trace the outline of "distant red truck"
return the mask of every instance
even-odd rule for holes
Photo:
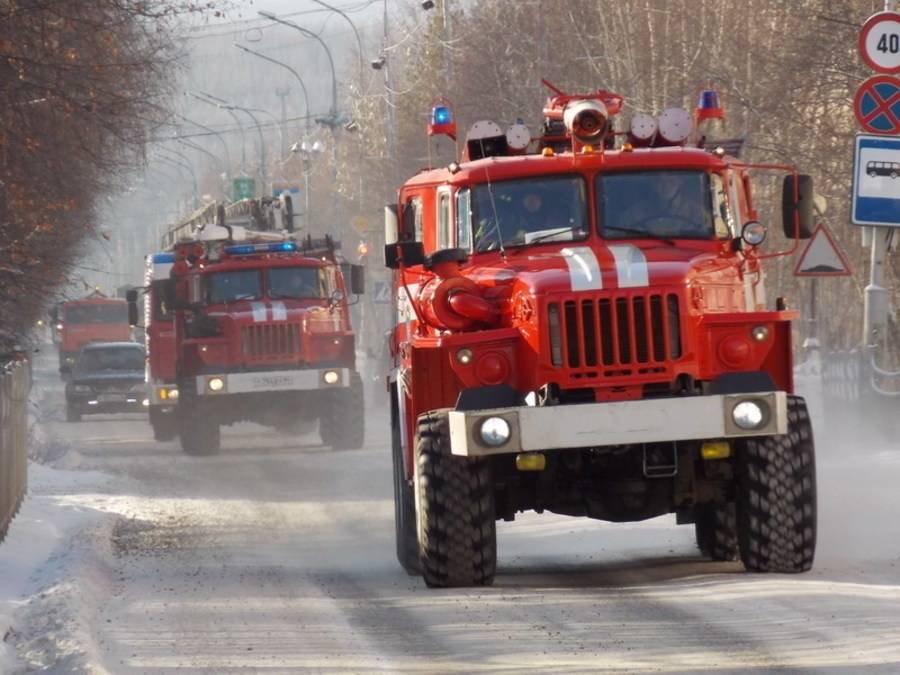
[[[53,317],[54,329],[57,339],[59,359],[59,371],[63,374],[69,373],[81,348],[92,342],[130,341],[132,336],[128,320],[127,302],[123,299],[111,298],[99,292],[95,292],[85,298],[63,302],[55,308]]]

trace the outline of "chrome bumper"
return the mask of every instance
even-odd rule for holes
[[[685,397],[542,407],[527,406],[473,411],[450,411],[449,416],[451,451],[453,455],[474,456],[674,441],[707,440],[776,435],[787,433],[787,393],[777,391],[760,393]],[[764,405],[767,413],[759,426],[753,429],[742,429],[734,423],[732,412],[736,405],[749,400]],[[480,435],[481,425],[487,418],[500,417],[509,424],[510,438],[500,446],[492,447],[483,442]]]

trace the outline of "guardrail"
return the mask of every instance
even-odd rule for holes
[[[25,360],[16,360],[0,365],[0,542],[5,538],[10,524],[20,507],[27,491],[27,471],[28,425],[27,404],[32,382],[30,361]]]

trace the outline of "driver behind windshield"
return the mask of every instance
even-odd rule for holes
[[[601,176],[601,226],[605,238],[614,239],[655,236],[706,239],[713,235],[711,199],[707,176],[703,172],[687,171],[659,171],[655,172],[639,172]]]

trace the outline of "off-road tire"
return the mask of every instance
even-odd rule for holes
[[[418,541],[422,575],[428,587],[457,587],[490,585],[493,581],[496,565],[495,497],[490,466],[486,459],[454,456],[450,454],[447,412],[434,412],[419,416],[415,443]]]
[[[734,561],[739,559],[739,551],[736,524],[735,503],[725,504],[700,504],[695,509],[695,532],[697,545],[702,555],[716,561]]]
[[[149,421],[152,428],[154,440],[160,442],[166,442],[174,440],[178,433],[178,425],[176,413],[160,413],[156,414],[151,410],[149,414]]]
[[[410,576],[417,576],[421,574],[419,555],[415,503],[415,491],[413,485],[405,478],[399,416],[396,407],[396,402],[392,400],[392,459],[394,488],[396,552],[399,563]]]
[[[320,419],[320,434],[323,444],[331,446],[335,450],[353,450],[362,448],[365,441],[365,417],[363,385],[360,375],[355,371],[351,371],[349,387],[333,390]]]
[[[788,400],[788,431],[785,435],[748,439],[739,445],[736,459],[737,479],[737,526],[741,559],[747,571],[797,573],[808,571],[812,566],[815,552],[817,523],[815,463],[813,434],[805,402],[802,398],[791,396]]]
[[[66,422],[75,423],[81,421],[81,413],[67,405],[65,410]]]
[[[193,456],[211,456],[219,453],[221,441],[220,426],[216,420],[211,418],[208,412],[204,412],[198,404],[186,396],[186,400],[180,401],[176,410],[178,418],[178,433],[183,453]]]

